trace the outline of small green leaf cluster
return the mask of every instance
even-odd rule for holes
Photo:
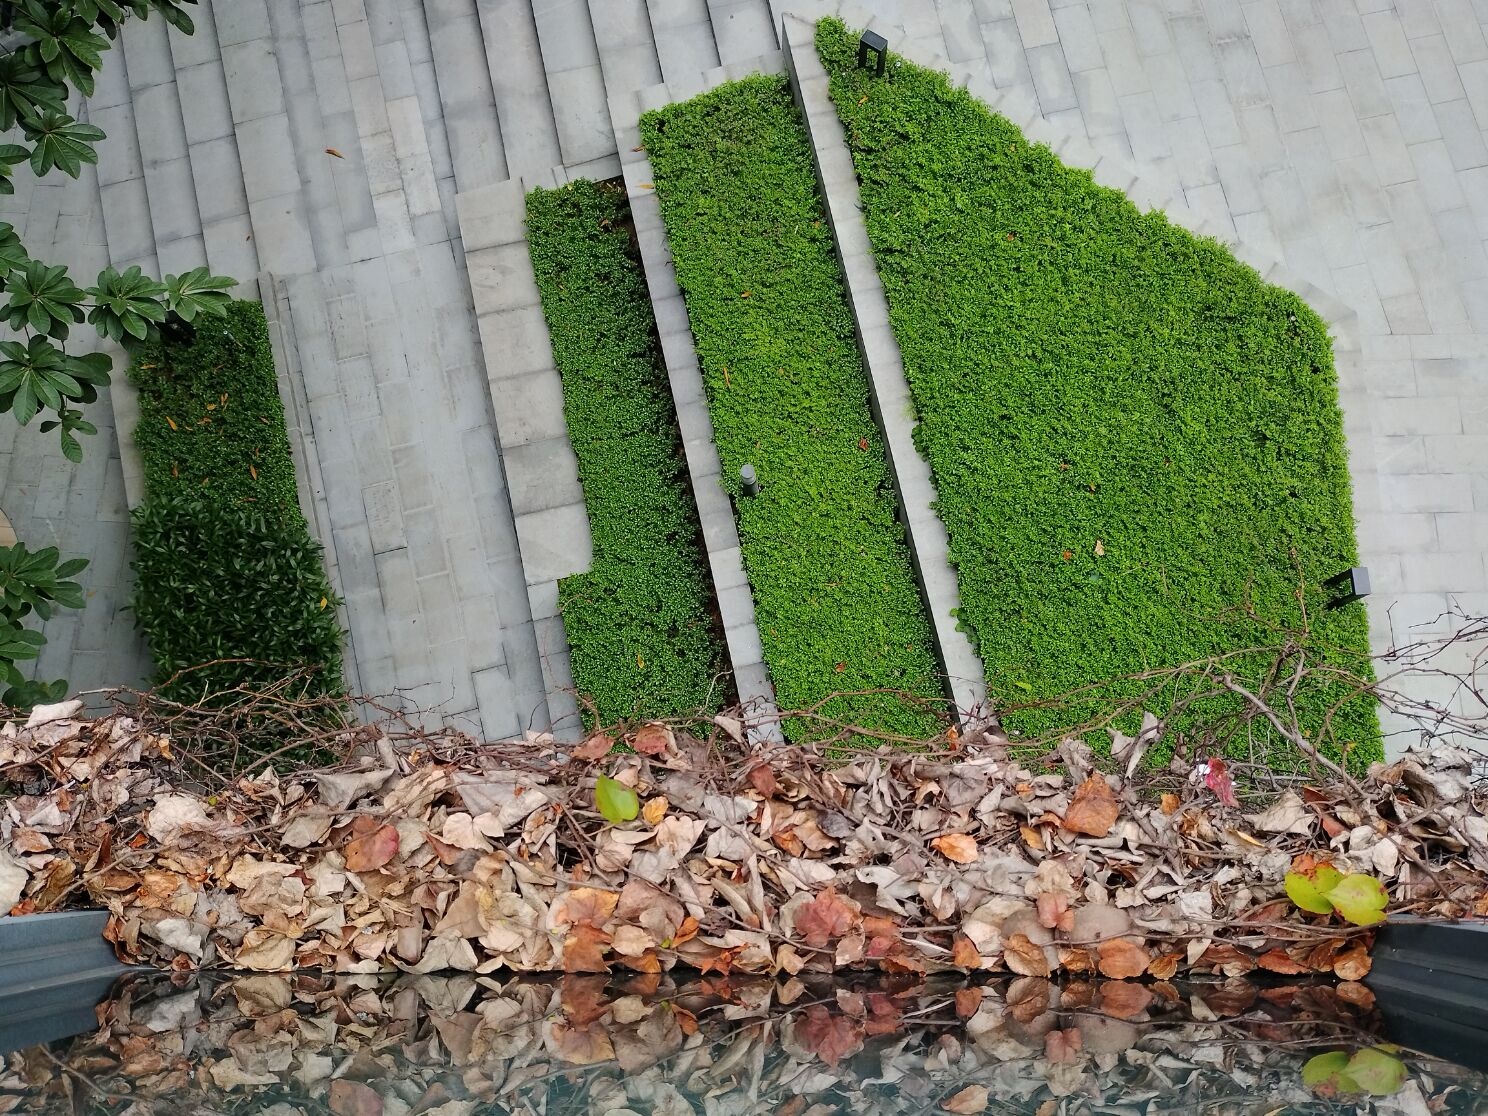
[[[1286,873],[1284,883],[1287,894],[1299,908],[1316,914],[1330,914],[1336,912],[1347,921],[1356,925],[1371,925],[1383,920],[1389,896],[1380,880],[1365,873],[1342,873],[1331,864],[1314,865],[1310,871],[1290,871]]]
[[[251,505],[271,516],[299,519],[296,479],[263,308],[253,301],[232,301],[222,318],[201,321],[190,344],[182,345],[156,340],[140,348],[126,374],[139,393],[140,416],[134,440],[144,463],[147,498],[206,493],[215,502]]]
[[[870,411],[869,384],[855,345],[854,326],[817,187],[809,141],[783,77],[751,77],[642,117],[642,131],[701,366],[725,484],[735,497],[739,532],[765,656],[779,702],[787,710],[815,706],[831,693],[899,689],[934,702],[942,698],[927,616],[913,573],[882,440]],[[820,711],[851,724],[922,739],[938,731],[936,716],[886,692],[832,699]],[[753,464],[761,485],[758,496],[739,497],[737,477],[745,463]]]
[[[1377,1097],[1390,1097],[1402,1088],[1409,1075],[1408,1067],[1396,1055],[1401,1049],[1397,1047],[1368,1047],[1351,1053],[1347,1050],[1333,1051],[1313,1056],[1302,1068],[1302,1083],[1321,1096],[1333,1098],[1355,1094],[1366,1094]]]
[[[594,560],[589,571],[560,582],[559,602],[569,640],[575,686],[592,702],[600,723],[718,709],[728,696],[720,677],[726,668],[699,525],[645,279],[628,231],[629,209],[622,189],[577,181],[557,190],[535,190],[527,199],[528,242],[563,390],[565,417],[591,524]]]
[[[50,683],[27,680],[15,666],[16,662],[36,659],[46,639],[40,632],[23,626],[25,619],[33,616],[42,621],[49,620],[57,607],[76,609],[84,607],[83,587],[70,579],[87,567],[87,560],[78,558],[62,561],[58,550],[52,546],[31,554],[23,542],[9,547],[0,547],[0,676],[7,688],[1,700],[8,707],[22,710],[42,701],[55,701],[66,695],[66,681],[61,679]]]
[[[817,43],[860,179],[863,211],[917,415],[917,444],[930,465],[959,583],[962,624],[979,647],[994,697],[1019,702],[1051,699],[1087,684],[1271,644],[1267,623],[1300,630],[1299,581],[1305,579],[1310,654],[1368,677],[1366,613],[1361,602],[1326,611],[1323,581],[1356,563],[1349,473],[1331,347],[1324,323],[1295,294],[1267,284],[1215,241],[1190,234],[1069,167],[940,74],[895,59],[882,79],[855,67],[856,38],[836,19],[818,23]],[[1322,677],[1312,677],[1294,695],[1305,728],[1322,733],[1324,750],[1362,766],[1382,753],[1372,702]],[[1064,706],[1010,715],[1008,726],[1029,733],[1049,733],[1099,710]],[[1241,656],[1229,664],[1235,676],[1252,682],[1274,659]],[[1194,718],[1224,711],[1194,706]]]
[[[257,302],[231,302],[222,318],[203,322],[189,345],[158,341],[142,347],[128,373],[141,398],[136,440],[145,468],[146,498],[133,517],[136,622],[147,637],[166,696],[192,702],[242,684],[262,686],[306,666],[305,694],[336,694],[342,690],[338,604],[323,567],[320,546],[311,536],[297,502],[295,475],[264,314]],[[251,660],[193,669],[220,659]]]

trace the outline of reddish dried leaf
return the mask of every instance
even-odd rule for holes
[[[587,924],[597,927],[607,921],[615,911],[619,896],[614,892],[590,888],[579,888],[567,892],[553,904],[552,919],[555,925],[570,925]]]
[[[1045,1055],[1051,1063],[1074,1062],[1081,1060],[1082,1040],[1080,1031],[1074,1028],[1064,1030],[1052,1030],[1045,1035]]]
[[[1204,777],[1205,783],[1224,805],[1232,807],[1238,806],[1238,802],[1234,794],[1232,778],[1229,774],[1224,760],[1215,757],[1208,760]]]
[[[569,1065],[589,1065],[612,1060],[616,1055],[610,1039],[603,1028],[593,1024],[579,1027],[555,1021],[550,1030],[557,1057]]]
[[[1237,1016],[1249,1009],[1254,1003],[1257,997],[1257,988],[1247,981],[1235,979],[1218,989],[1204,992],[1201,997],[1206,1006],[1218,1017],[1223,1018]]]
[[[950,833],[936,837],[930,842],[931,846],[948,859],[958,864],[967,864],[975,862],[978,858],[978,849],[975,839],[965,834]]]
[[[953,951],[952,960],[955,965],[964,969],[977,969],[981,967],[982,961],[981,955],[974,943],[964,934],[957,933],[953,941]]]
[[[1296,975],[1310,972],[1309,967],[1295,960],[1281,948],[1277,947],[1262,954],[1257,958],[1257,963],[1261,969],[1284,975]]]
[[[1372,964],[1370,956],[1362,943],[1357,943],[1338,955],[1333,964],[1333,972],[1340,980],[1354,982],[1362,980],[1370,971]]]
[[[805,940],[807,944],[817,948],[823,948],[833,941],[847,934],[853,927],[858,916],[856,911],[846,903],[829,887],[797,911],[795,919],[796,930]]]
[[[696,1016],[691,1012],[673,1003],[672,1008],[674,1017],[682,1033],[689,1037],[697,1033],[698,1027]]]
[[[637,730],[631,742],[634,750],[639,754],[651,756],[658,755],[664,752],[672,739],[672,733],[665,725],[649,723]]]
[[[1009,969],[1015,973],[1026,976],[1047,977],[1051,973],[1043,947],[1031,941],[1025,934],[1015,933],[1003,942],[1004,958]]]
[[[1340,999],[1365,1011],[1372,1011],[1375,1005],[1375,995],[1366,985],[1353,981],[1345,981],[1337,986],[1335,991]]]
[[[1211,966],[1230,976],[1238,976],[1255,968],[1255,961],[1247,954],[1242,952],[1230,943],[1216,943],[1209,946],[1199,958],[1198,965]]]
[[[1031,850],[1042,851],[1045,847],[1044,837],[1039,830],[1026,824],[1019,824],[1020,837]]]
[[[1100,773],[1094,773],[1078,787],[1063,820],[1064,827],[1071,831],[1099,838],[1107,835],[1119,814],[1119,807],[1105,778]]]
[[[1061,948],[1059,956],[1060,966],[1070,973],[1081,973],[1093,971],[1096,965],[1090,950],[1082,947]]]
[[[1036,906],[1039,922],[1047,929],[1070,929],[1073,919],[1066,896],[1061,893],[1047,892],[1037,897]]]
[[[1152,993],[1143,985],[1126,981],[1109,981],[1100,985],[1100,1009],[1106,1015],[1121,1019],[1131,1019],[1138,1015],[1148,1007],[1152,998]]]
[[[1178,796],[1170,792],[1166,792],[1161,795],[1160,806],[1161,810],[1164,815],[1170,816],[1178,810],[1180,803]]]
[[[605,994],[609,982],[605,976],[592,976],[566,975],[562,980],[560,987],[560,1002],[565,1018],[574,1027],[584,1027],[600,1017],[611,1005]]]
[[[399,848],[399,838],[397,830],[392,825],[384,825],[365,836],[356,838],[347,843],[344,850],[345,866],[348,871],[355,872],[373,871],[386,865],[397,855]]]
[[[615,743],[614,738],[605,733],[599,732],[592,735],[570,753],[572,759],[587,761],[597,761],[610,753]]]
[[[747,776],[750,783],[757,792],[765,798],[772,798],[779,792],[779,786],[773,771],[768,765],[763,763],[756,765],[750,769]]]
[[[1119,980],[1137,977],[1144,974],[1151,959],[1145,950],[1128,939],[1116,938],[1101,942],[1098,948],[1098,970],[1106,977]]]
[[[331,1082],[328,1099],[330,1111],[337,1116],[382,1116],[383,1106],[381,1097],[366,1084],[341,1078]]]
[[[807,1011],[804,1019],[797,1023],[795,1030],[796,1039],[804,1049],[815,1054],[828,1065],[834,1067],[845,1057],[849,1056],[861,1048],[863,1035],[860,1025],[844,1014],[830,1011],[825,1005],[813,1004]]]
[[[977,987],[967,987],[956,990],[955,997],[956,1012],[958,1017],[964,1019],[968,1018],[977,1012],[984,997],[983,989]]]
[[[610,968],[604,959],[604,952],[609,946],[611,940],[609,935],[586,921],[574,925],[564,942],[562,958],[564,973],[608,973]]]

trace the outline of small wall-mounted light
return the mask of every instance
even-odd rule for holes
[[[752,497],[758,495],[759,485],[756,472],[752,464],[744,464],[740,469],[741,492],[743,496]]]
[[[859,42],[856,59],[858,68],[866,68],[868,64],[868,53],[873,50],[876,54],[875,76],[880,77],[885,73],[887,49],[888,44],[885,37],[871,30],[865,30],[862,34]]]
[[[1371,588],[1369,572],[1366,567],[1356,566],[1330,578],[1324,584],[1326,588],[1336,591],[1342,591],[1342,595],[1329,601],[1326,608],[1338,608],[1358,600],[1370,594]]]

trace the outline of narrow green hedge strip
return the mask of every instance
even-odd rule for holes
[[[199,318],[195,340],[187,346],[156,343],[141,351],[128,370],[129,379],[139,392],[140,416],[134,439],[144,461],[147,497],[207,493],[215,502],[255,504],[266,513],[299,517],[294,468],[263,310],[258,303],[237,300],[229,305],[226,319]]]
[[[556,190],[535,190],[527,198],[528,242],[564,394],[564,412],[591,523],[594,557],[590,571],[561,581],[558,597],[571,649],[575,685],[593,702],[599,722],[717,710],[728,697],[721,632],[715,623],[710,577],[646,282],[628,230],[629,208],[622,188],[582,180]]]
[[[263,309],[257,302],[232,302],[226,320],[202,319],[190,345],[159,343],[140,352],[128,373],[139,393],[141,417],[134,436],[146,471],[146,499],[133,515],[136,622],[149,641],[158,679],[169,698],[190,701],[243,684],[260,687],[283,677],[290,668],[309,668],[302,689],[304,694],[336,694],[343,690],[341,640],[333,591],[323,567],[320,546],[311,536],[297,502],[295,474]],[[258,660],[191,669],[218,659]]]
[[[759,496],[737,500],[739,531],[767,664],[782,708],[811,707],[833,692],[898,688],[928,699],[941,699],[928,622],[913,575],[881,439],[870,414],[868,382],[855,348],[853,324],[817,189],[808,139],[783,77],[752,77],[645,116],[641,124],[681,289],[686,299],[726,483],[736,495],[739,467],[752,462],[762,483]],[[891,695],[877,693],[830,701],[824,712],[861,725],[919,738],[937,731],[936,717]]]
[[[863,209],[919,419],[917,442],[930,462],[959,580],[962,616],[987,665],[989,685],[1006,697],[1047,698],[1090,682],[1271,642],[1256,623],[1212,619],[1248,597],[1261,617],[1299,625],[1297,561],[1308,582],[1314,650],[1327,649],[1339,665],[1367,673],[1367,621],[1362,603],[1326,612],[1319,582],[1356,562],[1350,486],[1330,343],[1323,322],[1293,293],[1267,285],[1214,241],[1195,237],[1059,161],[939,74],[896,60],[883,80],[854,67],[855,38],[836,20],[819,23],[817,41],[860,176]],[[1370,702],[1355,700],[1333,721],[1334,743],[1361,762],[1380,755],[1380,735]],[[1307,721],[1315,726],[1344,692],[1320,683],[1297,695]],[[1013,720],[1027,732],[1057,729],[1060,714],[1027,712]]]

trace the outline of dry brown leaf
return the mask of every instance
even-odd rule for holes
[[[1003,941],[1004,959],[1009,969],[1015,973],[1026,976],[1045,977],[1050,976],[1050,968],[1043,947],[1032,942],[1026,934],[1016,933]]]
[[[827,888],[796,912],[795,921],[796,930],[811,947],[822,948],[847,934],[857,922],[858,914],[855,905],[851,905],[838,896],[833,888]]]
[[[1362,943],[1356,943],[1338,955],[1333,964],[1333,972],[1341,981],[1356,982],[1361,981],[1371,970],[1372,962],[1368,952]]]
[[[1066,1062],[1071,1063],[1081,1061],[1083,1042],[1081,1032],[1077,1029],[1071,1028],[1064,1030],[1051,1030],[1045,1036],[1045,1056],[1052,1063],[1057,1064]]]
[[[1106,977],[1117,980],[1139,977],[1144,974],[1151,959],[1146,951],[1128,939],[1118,938],[1101,942],[1097,950],[1099,971]]]
[[[1041,925],[1051,930],[1056,929],[1066,932],[1072,931],[1074,924],[1074,912],[1070,910],[1068,899],[1060,892],[1047,892],[1038,896],[1036,903],[1036,908]]]
[[[794,1030],[794,1038],[808,1052],[816,1054],[827,1065],[834,1067],[845,1057],[849,1056],[862,1048],[863,1032],[861,1024],[838,1012],[831,1011],[823,1004],[813,1004],[807,1010],[804,1018],[797,1023]]]
[[[1030,849],[1037,851],[1043,851],[1045,847],[1043,835],[1038,829],[1026,824],[1019,824],[1020,837]]]
[[[942,1102],[941,1107],[944,1111],[962,1116],[974,1116],[985,1111],[989,1103],[990,1095],[987,1086],[973,1084],[965,1087]]]
[[[1147,969],[1148,974],[1159,980],[1169,980],[1176,974],[1179,963],[1184,960],[1184,954],[1180,952],[1166,952],[1159,955],[1150,962]]]
[[[634,750],[641,755],[654,756],[662,754],[673,741],[674,735],[668,727],[659,723],[647,723],[637,730],[632,739],[631,744]]]
[[[613,737],[603,732],[597,732],[590,736],[578,747],[573,750],[570,754],[573,759],[588,761],[596,761],[608,755],[614,747],[615,742]]]
[[[659,796],[648,800],[642,808],[641,813],[643,820],[650,826],[657,826],[665,815],[669,804],[668,799],[664,796]]]
[[[1161,796],[1160,808],[1163,814],[1170,816],[1178,810],[1180,805],[1180,801],[1178,796],[1170,792],[1164,792]]]
[[[328,1098],[329,1107],[334,1116],[382,1116],[384,1107],[381,1097],[365,1083],[339,1078],[331,1082]]]
[[[1335,990],[1339,998],[1366,1011],[1373,1011],[1375,1004],[1375,995],[1367,985],[1354,981],[1344,981],[1337,986]]]
[[[366,835],[353,839],[344,848],[345,868],[352,872],[368,872],[381,868],[393,860],[399,850],[399,835],[397,829],[390,825],[384,825]]]
[[[1277,947],[1266,952],[1257,957],[1257,963],[1260,968],[1283,975],[1296,975],[1311,972],[1308,966],[1293,959],[1284,949]]]
[[[610,970],[604,958],[605,951],[610,947],[611,936],[588,922],[580,922],[573,925],[563,944],[563,970],[567,973],[604,973]]]
[[[748,773],[748,778],[751,786],[766,799],[772,798],[779,792],[779,786],[773,771],[767,764],[762,763],[751,767]]]
[[[957,933],[953,941],[953,951],[952,960],[955,965],[964,969],[979,969],[982,964],[982,957],[976,946],[965,934]]]
[[[1097,772],[1093,774],[1078,787],[1063,819],[1063,824],[1066,829],[1098,838],[1106,836],[1119,815],[1119,807],[1104,776]]]
[[[615,892],[591,888],[579,888],[567,892],[554,903],[551,914],[552,923],[556,926],[586,924],[597,927],[607,921],[615,912],[619,897]]]
[[[1099,989],[1100,1001],[1100,1010],[1106,1015],[1121,1019],[1132,1019],[1145,1010],[1152,1000],[1152,994],[1144,985],[1124,981],[1108,981],[1101,984]]]
[[[967,864],[975,862],[978,858],[978,848],[975,839],[965,834],[949,833],[934,838],[929,844],[948,859],[958,864]]]
[[[970,1017],[978,1011],[984,998],[984,994],[981,988],[973,986],[958,989],[955,994],[956,1015],[963,1020]]]

